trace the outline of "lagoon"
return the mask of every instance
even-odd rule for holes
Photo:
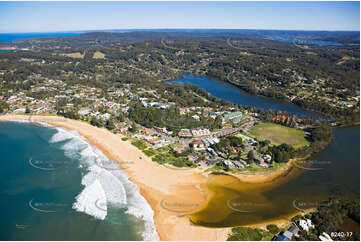
[[[346,128],[333,128],[333,139],[330,145],[322,152],[313,156],[307,164],[319,169],[310,170],[294,167],[288,175],[269,183],[257,184],[243,183],[234,178],[218,176],[215,183],[208,186],[214,195],[213,199],[199,211],[190,216],[194,223],[212,227],[222,227],[253,224],[287,217],[301,210],[316,206],[329,197],[337,195],[346,198],[359,198],[360,194],[360,126]],[[210,78],[190,75],[187,75],[173,82],[192,83],[203,88],[216,97],[242,105],[253,106],[265,109],[280,109],[294,114],[315,117],[316,114],[305,111],[294,105],[248,94],[233,85]]]
[[[233,85],[213,78],[202,76],[195,76],[191,74],[186,74],[181,78],[170,81],[170,83],[191,83],[196,85],[200,88],[204,89],[208,92],[216,97],[238,104],[242,106],[252,106],[263,109],[268,110],[277,110],[286,111],[292,114],[300,116],[308,116],[316,118],[321,118],[322,116],[315,113],[308,112],[291,103],[286,102],[250,94],[245,92]]]

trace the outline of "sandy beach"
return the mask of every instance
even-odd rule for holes
[[[223,228],[215,229],[192,225],[189,219],[184,214],[191,212],[201,203],[205,201],[205,196],[199,188],[199,185],[207,181],[207,177],[201,174],[200,170],[175,170],[167,168],[156,163],[127,141],[122,141],[120,136],[112,133],[102,128],[94,127],[87,123],[55,116],[32,116],[31,120],[35,122],[42,122],[53,126],[65,128],[69,130],[75,130],[92,144],[100,149],[108,158],[118,162],[120,166],[127,172],[131,181],[137,184],[143,197],[148,201],[155,213],[154,219],[159,236],[161,240],[226,240],[230,228]],[[1,116],[0,120],[29,120],[30,116],[14,115],[9,115],[5,116]]]
[[[201,184],[207,184],[208,176],[199,169],[193,169],[183,170],[171,169],[156,163],[127,141],[121,141],[121,135],[115,134],[103,128],[97,128],[85,122],[68,119],[56,116],[37,116],[15,115],[0,116],[0,120],[29,120],[31,116],[31,121],[46,123],[50,125],[76,131],[93,145],[99,148],[110,159],[119,163],[120,167],[128,173],[131,181],[137,184],[143,197],[148,201],[154,211],[154,220],[159,236],[161,240],[206,240],[210,241],[215,240],[226,240],[227,236],[230,232],[231,228],[210,228],[193,225],[186,215],[193,212],[203,203],[207,201],[207,195],[201,188]],[[262,182],[273,180],[289,170],[288,168],[271,174],[249,175],[236,175],[243,182]]]

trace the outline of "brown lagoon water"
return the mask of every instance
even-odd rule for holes
[[[327,206],[323,201],[331,196],[339,196],[353,198],[360,198],[360,126],[348,128],[334,128],[332,142],[326,150],[314,156],[308,164],[303,165],[308,168],[311,163],[313,169],[305,169],[294,167],[287,176],[279,178],[273,182],[257,184],[245,183],[232,176],[218,175],[212,175],[211,180],[207,186],[212,198],[209,203],[202,206],[198,211],[190,216],[191,220],[197,224],[213,227],[221,227],[253,224],[281,218],[287,218],[295,213],[321,204]],[[220,81],[203,77],[195,77],[187,74],[183,79],[175,80],[179,82],[190,82],[206,90],[215,96],[242,105],[253,105],[259,108],[284,110],[297,115],[306,115],[314,117],[317,115],[303,110],[293,105],[243,93],[238,88]]]

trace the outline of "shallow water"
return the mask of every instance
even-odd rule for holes
[[[221,227],[254,224],[281,218],[286,218],[295,213],[321,204],[327,206],[324,202],[328,197],[335,195],[345,198],[359,198],[359,171],[360,167],[358,142],[359,138],[359,128],[349,128],[347,129],[336,129],[334,133],[335,137],[332,142],[329,148],[315,157],[309,162],[314,162],[312,168],[321,168],[318,170],[309,170],[293,167],[291,171],[287,176],[279,178],[274,181],[268,183],[254,184],[242,182],[235,177],[222,175],[212,175],[214,179],[208,184],[203,186],[210,191],[211,197],[209,203],[205,205],[197,212],[191,215],[190,218],[194,223],[212,227]]]

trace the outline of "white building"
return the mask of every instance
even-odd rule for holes
[[[313,228],[314,226],[311,221],[310,219],[304,220],[300,219],[302,220],[299,220],[299,224],[302,229],[308,232],[310,228]]]
[[[14,113],[25,113],[26,112],[26,108],[21,108],[14,110]]]
[[[82,108],[84,109],[80,109],[78,112],[79,115],[86,116],[90,114],[91,110],[88,108]]]
[[[197,115],[193,115],[192,118],[193,119],[199,121],[200,119],[201,118]]]
[[[191,132],[194,138],[195,137],[206,136],[211,134],[208,128],[203,127],[199,127],[197,128],[191,129]]]

